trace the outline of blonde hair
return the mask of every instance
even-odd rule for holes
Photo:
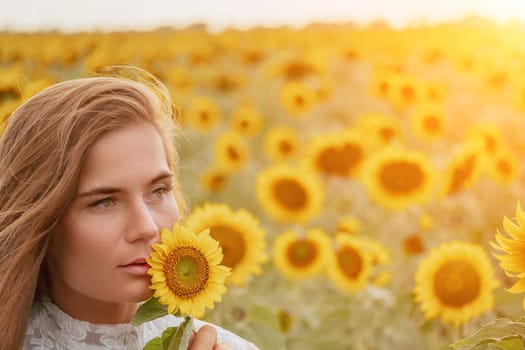
[[[163,139],[170,167],[175,171],[177,160],[175,147],[176,127],[173,119],[173,110],[166,91],[162,84],[145,72],[137,69],[127,69],[134,74],[132,78],[103,76],[72,80],[56,84],[37,94],[22,105],[11,115],[6,129],[0,141],[0,302],[2,309],[0,316],[0,350],[21,349],[25,335],[29,313],[37,292],[41,287],[41,272],[50,234],[74,196],[81,167],[90,148],[101,135],[136,122],[145,122],[154,125]],[[186,208],[177,184],[175,190],[179,204]]]

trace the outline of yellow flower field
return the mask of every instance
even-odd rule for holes
[[[395,30],[379,23],[363,28],[350,25],[318,24],[296,29],[283,27],[213,32],[199,26],[143,32],[81,33],[0,33],[0,132],[19,103],[54,82],[93,74],[107,65],[133,64],[153,73],[167,85],[177,110],[182,134],[179,140],[180,177],[190,208],[185,224],[196,233],[210,228],[209,235],[220,243],[224,257],[223,264],[233,269],[226,279],[227,291],[213,310],[207,310],[203,317],[255,342],[261,349],[415,349],[441,350],[499,316],[515,319],[524,314],[521,295],[506,292],[508,287],[523,292],[523,263],[496,255],[523,249],[511,240],[522,234],[509,220],[503,228],[502,217],[518,218],[523,226],[523,212],[515,210],[517,202],[525,197],[525,51],[523,47],[525,24],[514,22],[502,26],[479,18],[452,23]],[[499,259],[505,269],[517,274],[508,276],[499,265]],[[511,232],[509,238],[496,232]]]

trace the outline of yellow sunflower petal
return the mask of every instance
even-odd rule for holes
[[[516,293],[520,293],[525,292],[525,279],[520,279],[519,281],[515,283],[512,287],[506,289],[508,292],[516,294]]]
[[[506,232],[515,239],[525,239],[525,233],[521,227],[513,222],[508,218],[504,216],[503,223],[503,227]]]

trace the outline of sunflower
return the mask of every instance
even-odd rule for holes
[[[188,70],[178,67],[171,66],[166,72],[166,83],[170,89],[179,93],[192,91],[194,84],[188,71]]]
[[[415,233],[405,237],[405,238],[402,243],[404,253],[407,255],[418,255],[424,252],[425,248],[424,243],[420,234],[419,233]]]
[[[476,181],[480,173],[480,156],[477,148],[470,146],[466,146],[457,153],[452,159],[450,163],[445,169],[442,193],[445,196],[453,195],[461,190],[469,187],[472,183]]]
[[[315,90],[317,98],[320,101],[328,101],[329,99],[333,94],[334,89],[334,85],[335,83],[331,80],[325,77],[326,78],[321,79],[317,85],[316,84]]]
[[[321,182],[314,173],[306,169],[299,167],[294,167],[283,165],[278,165],[265,169],[257,175],[256,182],[256,194],[259,201],[262,206],[271,217],[278,221],[285,222],[304,222],[315,216],[321,211],[324,198],[324,190]]]
[[[503,137],[501,131],[497,125],[489,123],[480,123],[474,125],[467,131],[466,140],[467,143],[481,147],[482,153],[490,155],[496,153],[503,145]]]
[[[419,304],[426,318],[431,319],[439,316],[444,322],[449,322],[457,326],[464,323],[490,309],[493,303],[493,290],[497,287],[498,283],[494,276],[494,270],[487,254],[482,247],[471,243],[454,241],[444,243],[430,251],[419,263],[415,276],[414,300]]]
[[[232,114],[230,118],[230,124],[232,129],[238,133],[245,136],[255,136],[259,131],[261,127],[262,117],[258,111],[253,107],[244,105],[237,108]]]
[[[424,90],[425,90],[424,96],[428,101],[439,103],[443,101],[447,94],[447,91],[445,85],[440,81],[432,81],[434,82],[429,82],[425,84]]]
[[[220,70],[215,73],[210,82],[210,87],[216,91],[222,93],[232,93],[241,89],[245,84],[245,80],[243,75],[236,73]]]
[[[359,237],[362,243],[362,247],[366,248],[371,256],[371,266],[372,270],[371,273],[370,278],[375,285],[380,286],[390,283],[391,273],[388,267],[391,261],[391,256],[389,250],[380,242],[371,238],[367,237]]]
[[[147,261],[151,267],[148,271],[152,281],[150,288],[155,291],[153,296],[157,298],[161,304],[167,305],[169,314],[177,312],[183,315],[192,315],[196,317],[203,316],[206,307],[213,310],[214,302],[219,301],[226,290],[224,283],[229,273],[229,268],[219,265],[223,257],[221,249],[217,241],[211,238],[207,231],[203,231],[197,235],[181,225],[175,224],[172,231],[164,229],[161,234],[162,243],[153,245],[153,251]]]
[[[226,281],[227,284],[244,285],[250,276],[262,273],[261,264],[267,261],[268,257],[265,251],[266,247],[265,237],[266,233],[259,225],[258,221],[252,214],[245,210],[241,209],[234,211],[225,204],[208,203],[203,206],[196,209],[187,217],[185,224],[190,230],[197,231],[209,228],[211,237],[219,241],[223,251],[224,257],[223,264],[232,269],[231,274]]]
[[[266,53],[263,49],[254,45],[252,45],[241,50],[239,60],[242,65],[249,66],[255,65],[260,63],[265,60]]]
[[[402,150],[394,148],[389,148],[370,157],[363,166],[361,177],[372,199],[390,209],[403,209],[413,204],[419,204],[427,202],[431,197],[433,193],[435,174],[435,169],[431,163],[425,155],[416,151]]]
[[[444,134],[445,128],[445,115],[442,107],[433,103],[425,103],[418,106],[411,119],[413,130],[416,136],[423,140],[433,140],[441,138]]]
[[[276,127],[269,130],[264,137],[263,146],[266,154],[272,161],[282,161],[289,160],[297,156],[300,148],[300,142],[297,133],[293,128],[285,127]]]
[[[317,101],[316,92],[303,83],[298,81],[291,81],[284,84],[280,92],[280,99],[285,111],[289,113],[292,116],[298,117],[303,116],[306,112],[310,111],[316,102]]]
[[[206,170],[201,174],[200,179],[201,186],[205,189],[210,192],[219,192],[225,188],[229,179],[230,173],[218,167],[213,167]]]
[[[296,80],[301,80],[310,76],[318,74],[319,69],[317,66],[315,61],[308,56],[297,56],[281,63],[272,70],[277,74],[281,76],[287,80],[295,81]]]
[[[412,75],[404,74],[399,74],[395,76],[392,82],[392,86],[389,90],[388,98],[396,107],[403,108],[410,106],[419,101],[422,97],[424,93],[424,86],[420,80],[416,77]]]
[[[518,201],[516,208],[515,216],[516,222],[514,222],[506,216],[503,220],[503,228],[506,235],[497,230],[495,237],[496,242],[490,242],[491,246],[499,252],[493,255],[500,261],[500,267],[510,276],[519,279],[511,288],[507,289],[510,293],[521,293],[525,292],[525,247],[525,213],[522,211],[520,203]],[[525,297],[523,300],[523,307],[525,310]]]
[[[370,86],[372,95],[382,98],[387,98],[391,92],[393,88],[396,74],[389,70],[383,69],[377,69],[373,74]]]
[[[369,280],[372,270],[372,261],[373,257],[365,246],[364,242],[360,238],[343,234],[340,234],[335,237],[337,247],[334,251],[332,255],[329,263],[327,272],[330,279],[342,290],[350,292],[356,292],[363,289]]]
[[[372,147],[376,149],[396,142],[403,142],[404,137],[403,136],[399,122],[390,116],[376,113],[366,113],[358,117],[354,125],[356,129],[363,135],[367,135],[367,143]]]
[[[230,131],[224,133],[216,138],[214,150],[216,161],[219,167],[227,171],[232,172],[238,171],[246,164],[248,157],[248,148],[243,138],[235,132]]]
[[[329,237],[324,231],[317,229],[313,229],[307,232],[306,237],[300,237],[294,232],[288,231],[277,236],[274,241],[273,248],[273,262],[277,269],[287,277],[299,279],[316,276],[325,267],[328,257],[331,252],[330,247],[331,242]]]
[[[359,168],[365,156],[365,149],[364,142],[357,132],[351,131],[337,133],[320,135],[314,138],[307,147],[306,153],[307,155],[306,159],[309,166],[318,173],[330,176],[347,177],[355,175],[359,170]]]
[[[184,119],[187,124],[200,131],[206,132],[210,131],[220,124],[221,120],[221,112],[219,107],[213,99],[206,97],[196,97],[191,100],[185,114]]]
[[[508,64],[490,60],[490,62],[486,62],[481,68],[479,73],[481,77],[489,87],[495,90],[500,90],[504,88],[508,83],[510,79],[510,75]]]
[[[484,164],[488,174],[492,178],[503,185],[508,184],[516,180],[518,176],[519,166],[519,162],[518,158],[510,149],[504,148],[500,148],[497,152],[486,158],[486,162]]]

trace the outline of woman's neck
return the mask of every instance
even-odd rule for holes
[[[98,324],[117,324],[128,323],[132,320],[134,315],[140,304],[138,303],[116,303],[103,301],[73,294],[69,294],[66,296],[55,295],[51,292],[49,296],[51,299],[60,309],[73,318],[80,320]]]

